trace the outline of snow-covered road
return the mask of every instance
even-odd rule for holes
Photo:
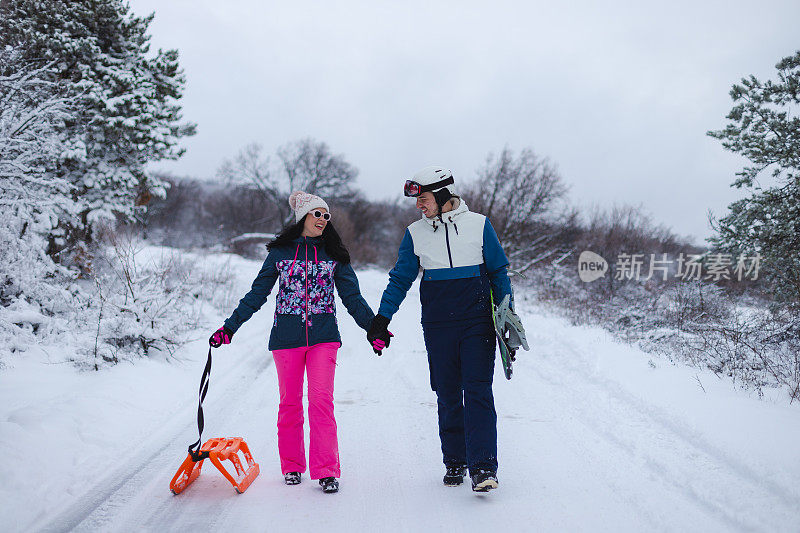
[[[203,437],[244,435],[261,469],[261,476],[241,496],[208,464],[199,479],[178,497],[170,495],[168,483],[195,437],[196,386],[205,357],[204,338],[181,350],[182,363],[148,362],[76,379],[65,369],[50,370],[73,384],[47,396],[31,380],[53,384],[23,365],[1,376],[0,442],[5,447],[21,440],[37,441],[36,456],[17,452],[0,469],[3,479],[14,479],[2,494],[1,519],[14,530],[143,531],[462,531],[518,530],[559,531],[800,531],[800,409],[783,398],[759,401],[706,373],[671,365],[613,340],[601,329],[574,327],[529,302],[519,304],[533,351],[520,354],[513,379],[507,382],[496,368],[495,393],[499,424],[500,489],[478,496],[467,487],[443,487],[434,393],[430,390],[426,357],[419,322],[417,283],[389,328],[396,334],[391,347],[380,359],[372,354],[361,332],[339,302],[338,313],[344,344],[339,353],[335,399],[342,467],[341,492],[325,496],[314,481],[291,487],[283,485],[276,447],[277,381],[265,341],[274,308],[273,299],[238,332],[232,345],[216,350],[210,389],[205,403],[206,427]],[[376,307],[386,280],[385,273],[362,271],[358,274],[368,303]],[[260,264],[239,262],[242,283],[250,283]],[[58,409],[70,404],[70,423],[52,424],[58,417],[45,409]],[[60,448],[45,468],[30,464],[53,446]],[[108,400],[95,410],[87,408],[102,399]]]

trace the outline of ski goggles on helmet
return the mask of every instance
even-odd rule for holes
[[[412,180],[406,180],[404,187],[404,195],[407,197],[418,197],[423,193],[433,191],[448,185],[454,184],[454,179],[452,176],[431,184],[426,185],[422,185]]]
[[[329,221],[331,218],[331,214],[328,212],[323,212],[319,210],[315,210],[310,212],[311,215],[318,219],[322,217],[325,221]]]

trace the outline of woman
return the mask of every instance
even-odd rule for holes
[[[368,330],[375,315],[360,294],[358,281],[350,263],[350,256],[330,221],[331,217],[327,203],[318,196],[299,191],[288,197],[297,223],[288,227],[268,245],[269,253],[249,292],[242,299],[233,313],[208,341],[215,347],[229,343],[239,327],[261,308],[275,283],[279,280],[275,316],[269,342],[278,375],[280,394],[278,421],[278,443],[282,471],[287,485],[299,484],[306,465],[303,425],[303,378],[307,370],[310,432],[309,468],[311,479],[318,479],[325,493],[338,492],[340,471],[336,425],[333,406],[333,390],[337,350],[342,345],[335,315],[334,285],[348,311],[362,329]]]

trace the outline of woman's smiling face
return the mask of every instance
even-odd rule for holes
[[[328,222],[321,216],[328,212],[325,208],[315,208],[306,215],[302,235],[308,237],[317,237],[321,236]],[[315,216],[315,213],[319,213],[319,217]]]

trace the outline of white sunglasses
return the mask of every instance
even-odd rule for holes
[[[328,211],[324,213],[319,210],[315,210],[309,213],[314,216],[316,218],[322,218],[326,221],[328,221],[331,219],[331,215]]]

